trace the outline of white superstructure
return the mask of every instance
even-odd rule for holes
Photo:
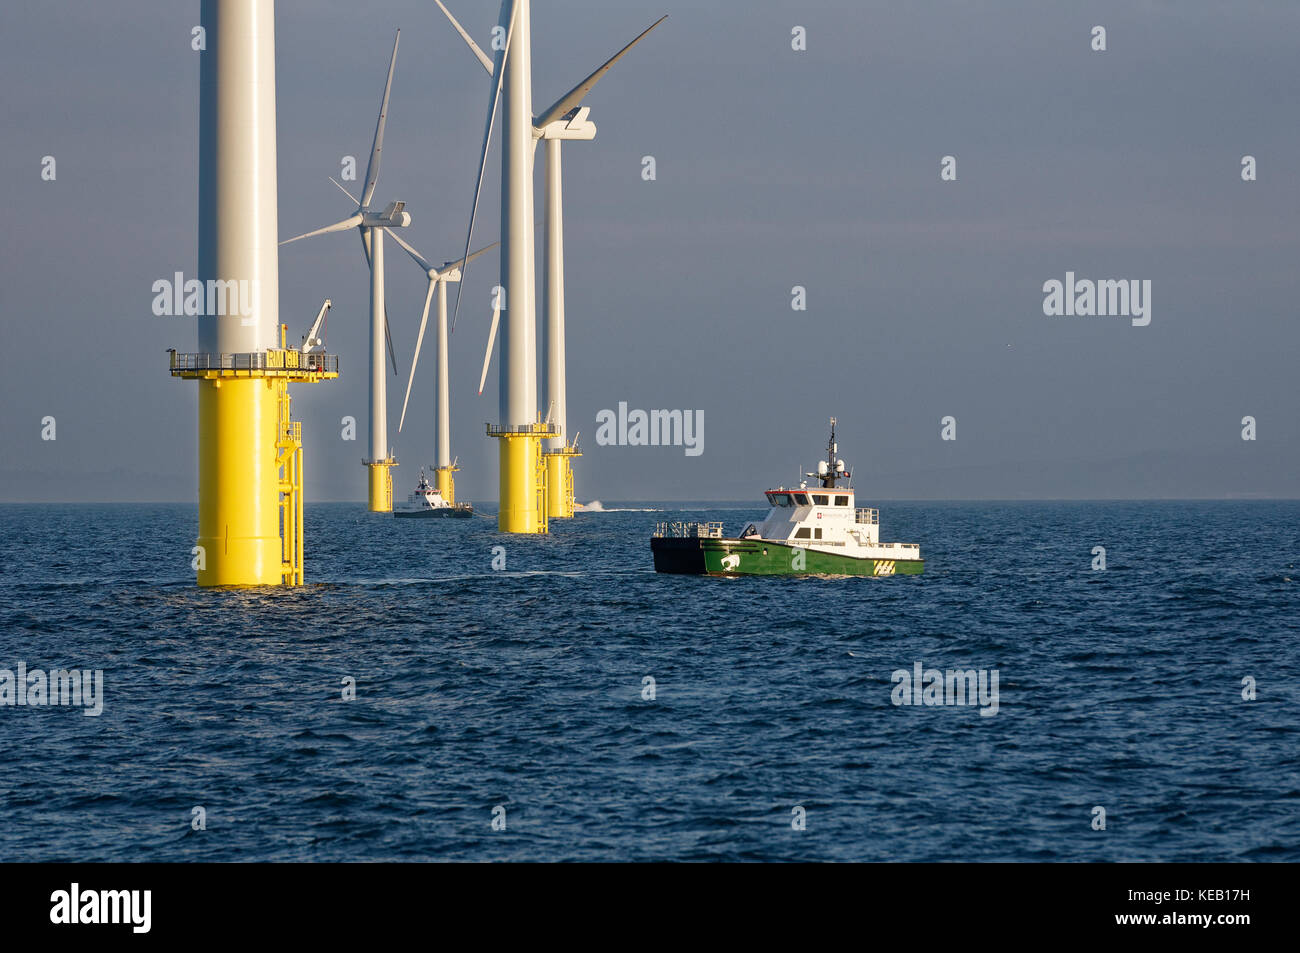
[[[822,487],[809,488],[805,484],[796,489],[778,488],[765,491],[772,508],[762,522],[748,525],[741,535],[741,539],[756,537],[765,541],[784,542],[806,549],[853,557],[892,560],[920,560],[920,544],[884,543],[879,542],[878,509],[856,507],[854,490],[850,488]]]

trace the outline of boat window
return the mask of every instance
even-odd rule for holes
[[[814,530],[814,538],[818,539],[822,539],[822,529],[819,527]]]
[[[849,496],[835,496],[835,506],[849,506]]]
[[[792,494],[792,496],[796,505],[808,505],[808,495],[803,493]]]
[[[810,538],[810,529],[806,527],[797,530],[795,534],[794,538],[799,539],[806,539]]]
[[[787,507],[793,505],[789,493],[772,493],[768,495],[772,505],[778,507]]]
[[[829,496],[825,494],[813,494],[813,500],[816,505],[824,506],[829,505]]]

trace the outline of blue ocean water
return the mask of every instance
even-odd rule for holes
[[[60,707],[0,707],[0,849],[7,860],[1056,860],[1167,861],[1300,859],[1300,574],[1300,501],[1109,503],[894,503],[881,506],[882,539],[920,543],[928,564],[923,577],[726,579],[655,575],[647,539],[657,519],[721,519],[734,534],[762,508],[629,504],[555,523],[548,538],[501,537],[494,521],[393,520],[345,503],[307,506],[308,586],[297,590],[199,591],[189,568],[197,511],[188,505],[0,506],[0,667],[103,669],[104,709],[98,718]],[[895,706],[891,672],[924,668],[997,671],[1000,704],[991,718],[974,706]],[[1106,547],[1106,571],[1091,569],[1096,545]],[[207,830],[192,829],[193,808],[203,807]],[[505,569],[493,570],[493,546],[504,546]],[[1242,699],[1244,678],[1255,679],[1257,699]],[[356,679],[356,699],[343,700],[343,679]],[[504,807],[505,831],[491,828],[496,807]],[[1105,830],[1094,830],[1094,807],[1105,808]]]

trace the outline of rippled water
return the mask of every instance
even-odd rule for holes
[[[762,509],[624,510],[581,514],[542,538],[501,537],[492,521],[408,521],[368,515],[360,505],[308,505],[308,586],[298,590],[207,591],[194,588],[188,562],[196,521],[194,506],[0,506],[0,668],[103,668],[104,714],[90,718],[71,708],[0,707],[0,843],[6,859],[77,860],[605,859],[1064,860],[1300,860],[1300,594],[1300,502],[1152,503],[885,504],[881,538],[920,543],[928,565],[923,577],[720,579],[655,575],[647,540],[657,518],[723,519],[733,533]],[[982,718],[977,707],[894,706],[892,671],[924,667],[998,671],[998,713]],[[1107,571],[1091,570],[1093,546],[1107,547]],[[193,807],[206,809],[206,831],[191,830]],[[1257,679],[1257,700],[1242,700],[1245,676]],[[357,699],[342,700],[343,678],[356,678]],[[490,568],[496,545],[505,546],[506,569]],[[1106,808],[1106,830],[1092,830],[1095,806]],[[490,827],[496,806],[505,807],[506,831]],[[642,699],[644,677],[655,679],[655,700]],[[805,810],[806,830],[793,830],[794,807]]]

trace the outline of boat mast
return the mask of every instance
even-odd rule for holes
[[[837,421],[835,417],[830,417],[831,430],[828,445],[828,452],[826,473],[821,478],[822,488],[836,488],[837,469],[835,456],[837,451],[835,436],[835,426]]]
[[[816,471],[807,473],[806,476],[818,479],[822,488],[832,489],[837,487],[837,479],[841,477],[848,479],[850,475],[844,467],[843,462],[837,458],[837,447],[835,431],[837,419],[830,417],[831,430],[828,442],[827,458],[825,462],[819,464]]]

